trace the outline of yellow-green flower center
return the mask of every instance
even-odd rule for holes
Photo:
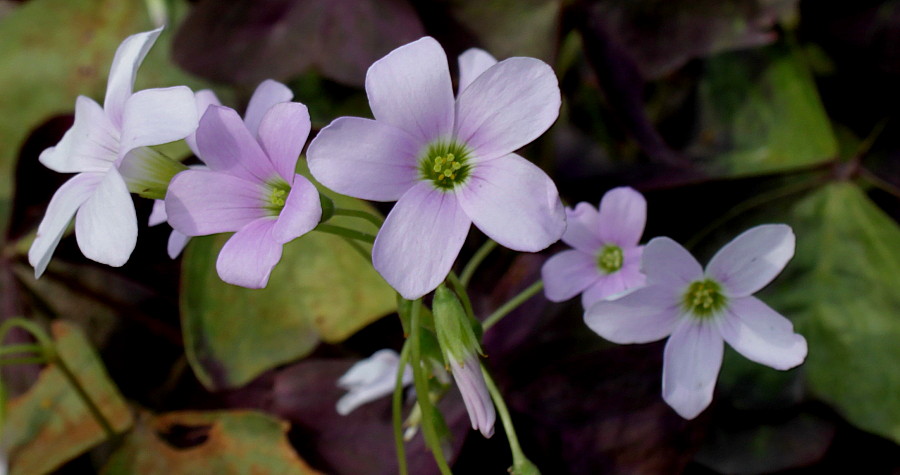
[[[615,245],[606,245],[597,256],[597,264],[599,269],[604,273],[609,274],[618,271],[622,267],[624,258],[622,249]]]
[[[455,142],[439,142],[429,146],[427,150],[420,159],[419,164],[420,177],[424,180],[431,181],[436,188],[442,190],[450,190],[463,183],[468,179],[472,168],[469,162],[469,152],[465,147]]]
[[[266,184],[268,195],[264,203],[264,207],[274,216],[278,216],[285,205],[288,196],[291,190],[290,185],[283,180],[277,179]]]
[[[695,281],[689,287],[683,298],[683,307],[696,317],[703,318],[707,318],[715,314],[727,306],[727,297],[722,294],[721,286],[716,282],[710,279],[699,281]]]

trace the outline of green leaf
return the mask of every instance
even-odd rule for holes
[[[200,381],[210,390],[241,386],[266,370],[309,354],[321,340],[331,343],[342,341],[363,327],[396,309],[395,293],[373,269],[370,262],[364,259],[341,238],[330,234],[311,232],[285,245],[282,259],[272,272],[267,289],[252,290],[224,283],[217,276],[215,263],[220,249],[229,236],[223,235],[194,239],[185,255],[182,273],[182,325],[188,359]],[[340,208],[364,210],[377,215],[373,208],[361,201],[322,190]],[[370,233],[375,228],[365,220],[336,216],[329,223]]]
[[[105,440],[106,434],[60,369],[52,365],[43,369],[37,381],[28,392],[10,402],[7,412],[8,418],[3,432],[10,449],[11,475],[24,474],[47,473]],[[57,352],[115,430],[121,432],[130,428],[133,422],[131,412],[115,385],[111,382],[100,359],[77,326],[58,320],[51,326]]]
[[[838,152],[838,145],[811,75],[801,58],[789,48],[778,46],[749,51],[723,54],[707,60],[705,74],[699,86],[700,138],[691,153],[712,158],[709,167],[714,174],[747,175],[777,172],[816,164],[834,158]]]
[[[797,330],[808,339],[809,355],[803,367],[812,393],[832,405],[852,423],[863,429],[900,442],[900,401],[897,397],[897,389],[900,385],[900,345],[900,272],[900,227],[852,183],[842,182],[829,185],[807,196],[792,208],[792,223],[797,237],[797,251],[784,276],[766,299],[773,307],[794,318]]]
[[[164,413],[158,416],[143,413],[121,447],[112,456],[101,473],[109,475],[144,473],[198,474],[203,473],[232,474],[312,474],[319,473],[311,468],[296,454],[286,436],[289,424],[264,414],[251,411],[187,412]]]

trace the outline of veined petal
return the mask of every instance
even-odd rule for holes
[[[104,103],[104,108],[110,119],[118,128],[122,126],[126,100],[131,96],[136,73],[146,55],[162,31],[163,26],[154,30],[133,35],[128,37],[121,43],[116,52],[110,70]]]
[[[218,274],[224,282],[253,289],[264,288],[267,284],[271,272],[282,256],[282,245],[273,238],[272,233],[275,222],[275,217],[264,217],[251,222],[234,234],[225,244],[219,254],[216,265]]]
[[[88,199],[77,211],[75,222],[76,239],[83,254],[89,259],[118,268],[126,263],[135,247],[138,233],[137,220],[134,204],[123,179],[116,168],[112,168],[106,172],[102,180]]]
[[[709,262],[705,272],[724,286],[729,295],[735,297],[749,296],[764,287],[777,276],[793,256],[795,248],[795,237],[790,227],[782,224],[771,224],[754,227],[744,232],[720,249]]]
[[[546,131],[557,118],[561,102],[557,79],[552,69],[542,61],[532,58],[511,58],[496,64],[477,77],[460,95],[457,100],[456,138],[473,149],[475,160],[488,160],[504,156],[531,142]]]
[[[201,158],[213,171],[228,173],[235,176],[264,183],[279,176],[278,172],[265,154],[255,137],[250,133],[237,113],[232,108],[210,105],[201,120],[196,135]]]
[[[616,300],[601,300],[588,307],[584,316],[585,322],[589,328],[605,339],[618,344],[645,343],[659,340],[671,334],[675,328],[679,313],[677,297],[671,288],[659,286],[650,286],[638,289]]]
[[[601,200],[599,208],[599,236],[604,243],[612,243],[622,247],[628,247],[635,246],[639,242],[645,226],[647,209],[646,201],[642,194],[629,187],[617,187],[606,192]]]
[[[679,287],[686,285],[703,277],[703,271],[700,265],[692,255],[682,246],[668,237],[658,237],[651,240],[644,248],[640,267],[641,271],[647,278],[648,285],[663,285]]]
[[[167,244],[167,253],[171,259],[176,259],[187,245],[191,237],[181,233],[174,229],[170,234]]]
[[[298,173],[292,180],[292,187],[273,229],[273,238],[278,242],[284,244],[310,231],[317,226],[321,218],[322,210],[318,191],[310,181]]]
[[[118,157],[120,158],[136,147],[157,145],[183,139],[196,131],[198,123],[196,105],[193,92],[185,86],[177,86],[172,88],[143,90],[134,94],[126,100],[123,113],[121,140]]]
[[[275,105],[284,102],[289,102],[293,97],[293,93],[288,87],[281,83],[271,79],[267,79],[259,84],[251,97],[244,115],[244,121],[248,129],[254,137],[258,137],[258,129],[266,113]]]
[[[501,159],[480,163],[475,166],[468,181],[455,192],[462,207],[478,228],[488,236],[507,248],[525,252],[535,252],[544,249],[561,238],[566,226],[565,213],[554,183],[541,169],[518,155],[510,154]]]
[[[599,230],[600,226],[600,220],[598,210],[588,203],[584,202],[579,202],[574,209],[566,208],[567,225],[566,230],[561,238],[563,242],[574,248],[586,253],[596,253],[603,247],[604,243],[600,238]]]
[[[276,170],[286,182],[290,183],[296,173],[296,164],[308,137],[311,128],[310,117],[306,106],[296,102],[282,102],[274,105],[266,112],[258,126],[258,141]]]
[[[424,144],[440,138],[448,138],[453,131],[454,103],[452,86],[446,54],[438,42],[430,37],[425,37],[394,50],[370,66],[367,73],[365,84],[370,106],[375,119],[401,129],[411,134]]]
[[[570,299],[596,283],[601,276],[598,270],[596,260],[593,255],[587,254],[577,250],[566,250],[551,257],[543,264],[541,273],[544,284],[544,292],[548,300],[555,302],[560,302]]]
[[[62,173],[91,172],[104,172],[112,166],[118,155],[120,133],[106,115],[102,108],[90,98],[83,96],[78,96],[76,103],[75,119],[73,125],[65,134],[56,146],[45,149],[41,154],[39,159],[41,163],[52,170]]]
[[[358,198],[377,201],[396,201],[417,182],[418,174],[416,156],[421,146],[412,136],[395,127],[374,120],[342,116],[320,131],[308,146],[307,159],[311,174],[322,184],[339,193]]]
[[[69,179],[54,194],[49,204],[45,215],[38,227],[36,236],[29,250],[28,256],[29,262],[35,269],[35,278],[39,278],[45,270],[53,253],[73,216],[81,205],[88,200],[103,179],[103,173],[81,173]]]
[[[663,373],[663,399],[683,418],[692,419],[698,415],[710,404],[723,357],[723,340],[712,322],[698,322],[694,319],[686,318],[681,320],[665,347]]]
[[[207,170],[187,170],[176,175],[170,183],[166,197],[166,211],[169,223],[178,231],[189,236],[194,236],[237,231],[252,221],[267,216],[263,201],[266,191],[263,185],[224,173]]]
[[[474,355],[462,362],[458,362],[449,357],[450,367],[455,381],[465,404],[472,428],[480,431],[485,438],[489,438],[493,435],[496,416],[496,412],[485,382],[477,356]]]
[[[485,71],[498,62],[490,53],[478,48],[470,48],[461,54],[458,59],[459,71],[458,95],[464,90],[480,75]]]
[[[222,105],[216,94],[211,90],[205,89],[198,91],[194,94],[198,119],[202,118],[207,109],[211,105],[216,105],[220,106]],[[199,150],[196,141],[196,131],[186,137],[185,140],[194,155],[199,157]]]
[[[373,266],[385,279],[394,288],[406,299],[416,299],[435,289],[448,274],[468,233],[471,221],[459,205],[454,194],[434,190],[428,183],[420,182],[402,196],[388,215],[376,239],[372,250]]]
[[[780,370],[786,370],[801,364],[807,355],[807,343],[804,337],[794,332],[791,322],[761,301],[752,296],[731,299],[725,314],[719,323],[722,337],[736,350],[750,360]]]

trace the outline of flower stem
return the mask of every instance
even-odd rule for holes
[[[527,458],[524,454],[519,443],[509,411],[501,394],[490,374],[482,363],[481,367],[487,388],[491,396],[501,420],[506,433],[513,459],[513,469],[510,471],[514,474],[527,473],[539,473],[536,467]]]
[[[514,310],[537,293],[543,288],[543,283],[540,279],[508,301],[485,319],[482,324],[485,332],[500,320],[509,313]]]
[[[448,275],[447,279],[460,300],[467,315],[470,319],[477,321],[474,315],[473,308],[465,287],[455,272],[451,271]]]
[[[380,228],[383,223],[383,219],[368,212],[360,210],[347,209],[341,208],[334,208],[333,213],[334,216],[345,216],[361,218],[366,220],[373,224],[376,228]]]
[[[32,353],[42,353],[42,346],[35,344],[20,344],[18,345],[8,345],[0,348],[0,356],[11,354]]]
[[[0,358],[0,366],[12,365],[31,364],[39,364],[46,363],[47,359],[43,356],[33,356],[29,357],[7,358]]]
[[[408,339],[404,344],[399,357],[399,364],[392,401],[392,417],[395,446],[398,460],[398,469],[400,475],[407,475],[408,471],[406,458],[402,424],[402,408],[403,376],[406,365],[408,363],[410,346]]]
[[[336,235],[369,243],[374,243],[375,237],[373,235],[342,227],[328,224],[319,224],[314,230]]]
[[[371,253],[363,247],[356,241],[347,237],[343,237],[344,241],[349,245],[362,257],[368,262],[371,262]]]
[[[460,275],[460,281],[464,288],[468,286],[472,277],[480,264],[498,245],[495,241],[488,239],[475,253],[469,261]]]

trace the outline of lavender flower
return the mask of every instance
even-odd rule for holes
[[[368,68],[366,89],[375,120],[351,117],[340,117],[320,132],[308,149],[309,168],[318,181],[339,193],[375,201],[397,201],[376,238],[373,249],[373,266],[403,297],[414,300],[433,290],[447,275],[460,250],[472,223],[495,241],[512,249],[529,252],[540,251],[559,239],[565,229],[565,217],[555,185],[539,168],[512,152],[537,138],[557,119],[561,96],[552,68],[534,58],[513,58],[488,66],[492,60],[486,53],[475,51],[461,57],[461,90],[455,101],[445,52],[435,40],[428,36],[395,50]]]
[[[562,237],[562,241],[575,249],[561,252],[550,258],[542,268],[545,294],[549,300],[557,302],[565,301],[581,293],[584,309],[600,300],[619,295],[623,292],[643,285],[645,280],[639,269],[643,246],[638,245],[646,220],[646,201],[640,193],[627,186],[609,190],[603,197],[597,210],[587,203],[579,203],[574,210],[566,208],[568,226]]]
[[[617,300],[597,302],[587,310],[584,318],[588,326],[601,336],[615,343],[642,343],[655,341],[670,336],[665,348],[662,389],[664,400],[684,418],[693,419],[710,404],[723,355],[723,340],[748,359],[781,370],[789,369],[803,363],[807,353],[807,341],[794,331],[789,321],[752,295],[773,280],[794,254],[795,239],[790,227],[783,225],[762,225],[746,231],[722,248],[712,259],[704,271],[690,253],[669,238],[656,238],[650,241],[644,250],[641,267],[647,278],[647,285]]]

